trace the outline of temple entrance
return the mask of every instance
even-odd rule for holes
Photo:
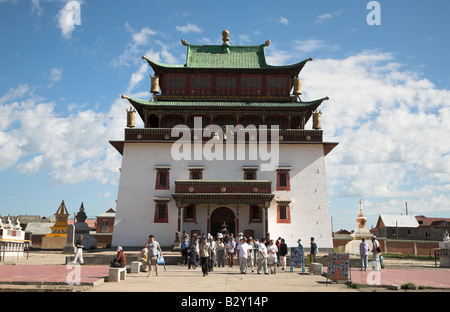
[[[228,230],[230,234],[233,233],[235,237],[236,236],[235,229],[235,216],[234,212],[230,209],[226,207],[218,207],[211,213],[210,220],[210,227],[211,235],[216,236],[219,231],[221,231],[223,222],[225,222]]]

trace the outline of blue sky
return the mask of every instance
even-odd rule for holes
[[[369,13],[366,0],[329,1],[229,1],[225,3],[213,1],[80,1],[81,26],[64,23],[66,0],[0,0],[0,215],[35,214],[51,216],[64,199],[71,214],[76,213],[83,201],[88,216],[95,216],[115,206],[121,157],[107,141],[122,139],[129,103],[119,98],[121,94],[149,99],[150,68],[141,58],[142,54],[163,63],[185,64],[186,48],[179,43],[182,38],[193,44],[221,44],[221,31],[228,28],[233,45],[258,45],[271,38],[271,44],[266,51],[269,63],[276,65],[288,65],[310,57],[315,58],[302,71],[304,101],[330,96],[322,107],[325,140],[341,143],[326,159],[330,205],[334,229],[354,229],[359,200],[362,199],[370,226],[375,224],[379,214],[404,214],[406,201],[410,213],[434,217],[450,217],[450,147],[448,143],[450,103],[449,49],[450,3],[444,0],[420,1],[380,1],[381,25],[370,26],[365,19]]]

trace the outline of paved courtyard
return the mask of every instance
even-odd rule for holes
[[[344,284],[330,283],[323,275],[310,275],[307,267],[304,274],[299,268],[295,268],[293,272],[277,269],[277,274],[259,275],[250,271],[246,274],[240,274],[238,266],[216,268],[205,277],[202,276],[201,268],[189,269],[185,266],[175,265],[160,266],[158,276],[147,277],[146,273],[127,273],[127,279],[118,283],[104,282],[110,268],[106,265],[84,265],[80,266],[64,265],[66,256],[58,252],[47,253],[42,252],[30,253],[29,259],[0,262],[0,290],[25,290],[30,291],[47,289],[57,291],[108,292],[176,292],[180,293],[203,292],[243,293],[248,292],[354,292],[359,290],[353,289]],[[351,279],[353,283],[372,286],[384,291],[381,286],[396,285],[400,286],[405,283],[413,283],[417,286],[424,286],[429,289],[450,291],[450,269],[434,268],[434,262],[386,260],[387,268],[377,275],[372,271],[361,272],[358,268],[352,268]]]

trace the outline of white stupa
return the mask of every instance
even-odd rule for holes
[[[345,252],[353,254],[359,254],[360,252],[359,246],[363,238],[364,238],[369,245],[369,250],[373,249],[372,248],[372,244],[371,240],[372,234],[366,227],[367,219],[364,214],[362,206],[362,202],[360,199],[359,206],[359,212],[356,221],[358,225],[353,234],[351,234],[353,240],[346,244],[345,248]]]

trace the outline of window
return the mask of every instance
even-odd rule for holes
[[[182,116],[176,115],[167,115],[162,118],[161,125],[162,128],[172,128],[178,125],[184,125],[184,119]]]
[[[249,76],[245,75],[240,77],[240,94],[242,95],[251,96],[249,95],[257,96],[261,95],[262,84],[261,83],[261,76]]]
[[[216,77],[215,86],[215,91],[216,95],[236,95],[236,78],[231,76],[218,76]]]
[[[189,167],[190,174],[189,179],[192,180],[202,180],[203,178],[202,173],[204,168],[200,166],[191,166],[193,167]]]
[[[185,94],[186,86],[186,77],[187,76],[183,75],[169,74],[171,75],[167,75],[164,82],[164,87],[163,85],[165,95],[183,95]]]
[[[165,190],[170,189],[169,177],[169,173],[170,167],[156,167],[157,172],[156,179],[155,189],[160,190]]]
[[[291,223],[290,212],[290,207],[289,205],[281,204],[277,206],[277,223]]]
[[[101,233],[107,233],[108,231],[108,220],[102,220],[101,231]]]
[[[256,172],[245,172],[244,175],[244,180],[256,180]]]
[[[270,96],[287,96],[289,95],[289,91],[288,80],[291,80],[286,76],[268,76],[266,80],[267,95]]]
[[[249,223],[260,223],[262,222],[261,213],[261,209],[259,206],[255,205],[250,205],[249,208]]]
[[[211,94],[211,76],[201,75],[193,75],[190,80],[191,94],[194,95],[207,95]]]
[[[266,124],[268,129],[272,127],[270,126],[279,126],[277,127],[281,130],[284,130],[288,128],[288,121],[286,117],[282,116],[269,116],[266,121]]]
[[[196,206],[194,205],[188,205],[183,209],[184,211],[183,222],[191,223],[195,223],[196,221]]]
[[[155,210],[154,223],[168,223],[168,206],[167,202],[165,203],[160,202],[160,203],[157,202],[155,206]]]
[[[290,181],[289,172],[278,172],[277,175],[277,186],[276,190],[279,191],[290,191]]]

